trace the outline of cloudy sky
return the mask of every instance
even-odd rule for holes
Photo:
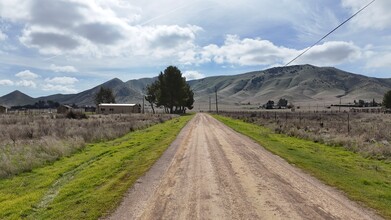
[[[202,78],[207,76],[236,74],[284,65],[369,2],[370,0],[228,0],[163,0],[157,1],[111,0],[0,0],[0,97],[17,89],[33,97],[59,93],[76,93],[92,87],[116,77],[124,81],[146,77],[153,77],[170,65],[177,65],[189,79]],[[292,64],[310,64],[320,66],[333,66],[351,72],[374,77],[391,78],[391,0],[376,0],[373,4]]]

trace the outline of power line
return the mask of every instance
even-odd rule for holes
[[[350,17],[335,28],[328,33],[315,43],[313,44],[308,48],[293,59],[286,64],[285,66],[287,66],[303,55],[312,48],[323,40],[335,31],[346,23],[358,14],[365,9],[374,2],[377,0],[372,0],[372,1],[358,11]]]

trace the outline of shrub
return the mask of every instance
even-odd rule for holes
[[[85,113],[77,112],[70,111],[70,113],[69,111],[66,115],[66,118],[71,119],[86,119],[88,118],[86,114]]]

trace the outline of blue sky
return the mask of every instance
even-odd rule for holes
[[[202,78],[207,76],[236,74],[284,65],[289,61],[369,2],[369,0],[240,0],[200,0],[196,1],[180,0],[140,1],[128,0],[0,0],[0,97],[17,89],[31,96],[35,97],[59,93],[67,94],[80,92],[116,77],[124,81],[146,77],[153,77],[170,65],[177,65],[188,79]],[[371,6],[312,49],[293,64],[310,64],[320,66],[333,66],[349,72],[380,78],[391,78],[391,0],[376,0]]]

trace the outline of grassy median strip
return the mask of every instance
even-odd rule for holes
[[[276,134],[267,128],[222,116],[214,115],[214,117],[235,130],[253,139],[265,148],[273,153],[278,155],[300,168],[308,172],[322,181],[343,191],[353,200],[359,201],[376,210],[382,215],[387,218],[391,218],[391,165],[390,161],[381,161],[365,158],[358,154],[346,150],[341,147],[332,147],[310,141],[295,138],[280,134]]]
[[[0,180],[0,219],[96,219],[109,213],[117,207],[123,195],[134,183],[140,176],[144,174],[163,153],[176,137],[179,132],[193,116],[183,116],[148,128],[144,130],[132,132],[122,137],[112,141],[90,144],[83,150],[69,157],[63,158],[45,167],[36,169],[31,172],[21,174],[12,178]]]

